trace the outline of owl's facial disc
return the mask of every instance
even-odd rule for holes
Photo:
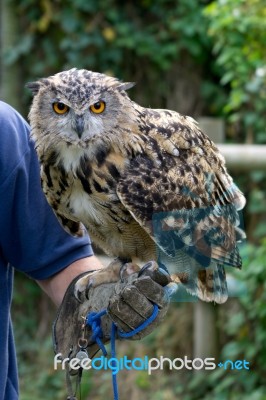
[[[44,121],[44,129],[52,131],[56,140],[62,140],[70,144],[85,148],[93,140],[111,133],[118,123],[118,115],[123,115],[123,110],[122,103],[125,102],[125,97],[120,97],[120,92],[117,92],[112,89],[108,90],[105,89],[91,90],[86,93],[77,85],[75,97],[72,92],[69,94],[60,87],[53,91],[46,92],[41,98],[41,102],[40,107],[44,108],[49,107],[49,112],[52,117],[48,119],[51,121],[52,127]],[[115,128],[116,134],[119,130]]]

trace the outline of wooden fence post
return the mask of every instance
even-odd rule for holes
[[[193,354],[195,358],[217,357],[218,353],[218,338],[216,324],[217,318],[215,307],[218,308],[214,304],[201,302],[199,299],[194,305],[194,311],[193,318],[194,326],[193,330],[194,334],[193,339],[194,346],[193,347]],[[208,118],[204,117],[199,119],[199,126],[215,143],[224,141],[224,124],[223,120],[214,118]]]

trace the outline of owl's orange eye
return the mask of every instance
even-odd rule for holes
[[[105,109],[105,102],[103,101],[99,101],[95,103],[91,106],[90,105],[90,110],[94,113],[98,114],[102,113]]]
[[[58,114],[62,114],[60,115],[67,113],[69,111],[69,107],[63,103],[61,102],[56,102],[54,103],[53,104],[53,110]]]

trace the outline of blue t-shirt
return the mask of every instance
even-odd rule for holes
[[[81,238],[73,238],[62,229],[44,196],[41,188],[38,161],[33,142],[29,138],[29,127],[19,114],[7,104],[0,102],[0,353],[1,357],[0,376],[0,400],[18,400],[18,383],[15,351],[10,314],[13,279],[13,268],[24,272],[32,278],[40,280],[50,277],[76,260],[92,255],[92,251],[88,236]]]

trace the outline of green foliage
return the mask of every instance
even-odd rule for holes
[[[195,98],[199,89],[202,103],[201,108],[208,114],[220,115],[222,109],[228,114],[234,126],[233,139],[265,142],[265,117],[266,77],[265,66],[266,14],[264,0],[233,0],[221,1],[187,0],[139,0],[135,2],[121,2],[117,0],[97,1],[67,0],[63,1],[41,0],[7,0],[18,17],[18,40],[16,44],[5,51],[5,62],[10,65],[18,63],[24,82],[51,74],[70,67],[85,68],[113,74],[125,80],[135,80],[139,85],[134,89],[137,93],[137,99],[141,99],[145,104],[151,104],[151,99],[156,98],[156,107],[167,107],[169,97],[174,96],[174,107],[180,108],[174,92],[179,91],[179,86],[175,87],[175,78],[184,79],[179,69],[187,71],[186,79],[193,82],[196,75],[200,81],[200,89],[193,85]],[[217,64],[211,53],[212,45],[217,56]],[[186,92],[185,96],[181,93],[181,101],[190,95]],[[222,87],[217,81],[218,75],[221,79]],[[226,94],[229,90],[229,102]]]
[[[266,206],[266,171],[253,171],[249,177],[250,181],[249,184],[250,188],[248,200],[246,208],[249,218],[249,223],[251,224],[250,231],[250,235],[254,242],[261,238],[266,237],[266,212],[265,214]]]
[[[213,2],[206,7],[205,14],[210,20],[209,34],[212,36],[214,44],[214,53],[217,54],[217,63],[222,69],[222,75],[221,84],[230,86],[230,95],[228,103],[224,107],[225,112],[230,113],[230,120],[233,122],[240,121],[248,140],[256,141],[258,143],[266,143],[266,137],[265,133],[266,121],[265,105],[266,99],[266,54],[265,50],[266,36],[266,6],[264,0],[219,0]]]
[[[239,312],[227,320],[225,327],[225,331],[229,336],[229,340],[222,350],[222,355],[223,359],[229,358],[240,359],[245,359],[250,362],[250,370],[245,371],[241,371],[241,378],[236,381],[229,382],[228,379],[232,377],[226,370],[222,378],[227,386],[227,391],[234,399],[240,394],[242,399],[250,399],[250,392],[254,393],[254,399],[265,400],[266,386],[266,311],[265,307],[266,299],[266,239],[263,239],[260,246],[246,245],[243,249],[242,253],[244,264],[243,271],[236,275],[246,284],[246,293],[239,298]]]
[[[264,239],[259,247],[251,245],[246,245],[242,250],[242,254],[244,266],[242,271],[238,271],[235,275],[239,282],[243,282],[246,286],[246,290],[237,301],[233,299],[229,300],[230,304],[226,311],[227,315],[225,325],[220,327],[221,332],[227,337],[224,345],[221,350],[220,359],[222,361],[227,359],[236,360],[245,360],[249,362],[250,370],[229,370],[217,369],[208,373],[201,373],[193,377],[188,386],[184,388],[184,398],[190,400],[237,400],[240,398],[244,400],[265,400],[266,386],[266,313],[265,305],[266,301],[266,239]]]
[[[176,63],[180,62],[185,70],[191,69],[191,76],[195,74],[208,59],[210,51],[210,40],[206,33],[207,27],[207,20],[202,13],[205,2],[192,0],[159,0],[155,1],[145,0],[140,0],[136,2],[122,2],[118,0],[98,1],[89,0],[85,1],[77,0],[56,1],[46,0],[39,1],[35,0],[9,0],[17,15],[19,26],[19,39],[13,47],[6,50],[5,55],[5,62],[9,64],[18,63],[23,74],[24,82],[52,74],[61,70],[73,67],[90,69],[115,75],[124,80],[135,80],[138,84],[140,97],[149,104],[151,99],[157,98],[157,107],[166,106],[162,102],[170,95],[172,83],[162,79],[172,68],[175,79],[179,70],[175,74]],[[208,85],[212,88],[211,95],[214,99],[213,90],[217,95],[217,86]],[[209,96],[211,90],[204,90],[203,95]],[[211,81],[211,68],[208,64],[208,74]]]
[[[136,57],[148,59],[153,65],[153,67],[162,70],[169,68],[172,62],[178,58],[182,51],[186,51],[199,60],[203,57],[202,47],[209,44],[206,34],[206,23],[198,23],[202,8],[202,2],[196,2],[192,0],[180,0],[178,6],[174,0],[140,1],[135,4],[128,2],[122,4],[116,0],[100,1],[96,2],[91,0],[86,1],[74,0],[52,2],[51,0],[44,0],[40,2],[36,0],[19,0],[16,9],[22,25],[26,32],[15,48],[9,51],[8,61],[12,62],[24,55],[33,60],[32,69],[33,74],[44,74],[49,71],[70,66],[94,68],[99,68],[103,71],[109,70],[121,75],[121,68],[125,61],[125,52],[129,50],[131,58]]]

